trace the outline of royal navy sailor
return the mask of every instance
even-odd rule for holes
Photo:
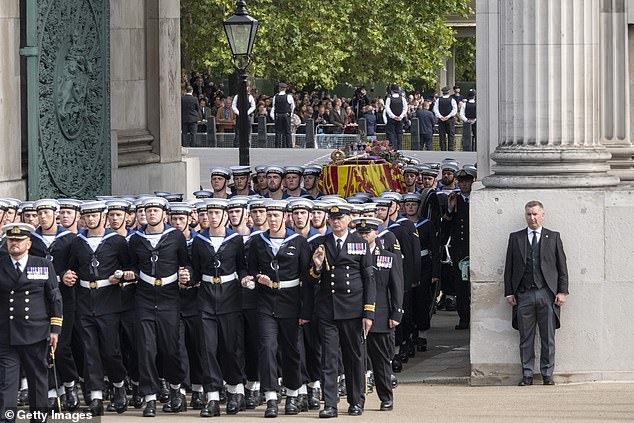
[[[159,390],[159,372],[156,362],[158,354],[162,357],[164,375],[170,385],[170,407],[172,412],[185,411],[187,406],[185,396],[181,388],[185,373],[180,357],[179,332],[179,320],[180,309],[179,284],[186,285],[190,282],[190,272],[186,240],[182,233],[164,222],[168,203],[165,199],[156,197],[147,197],[144,202],[147,225],[133,234],[129,242],[130,258],[132,266],[138,278],[136,289],[136,307],[138,323],[137,342],[139,364],[140,392],[145,396],[146,406],[142,415],[153,418],[156,414],[156,394]]]

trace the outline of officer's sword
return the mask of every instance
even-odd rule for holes
[[[61,414],[62,410],[61,405],[61,400],[59,394],[59,386],[55,360],[55,351],[53,347],[53,345],[50,346],[50,351],[52,364],[54,375],[55,386],[56,392],[56,398],[57,402],[58,410]]]
[[[368,393],[368,368],[367,345],[367,337],[366,333],[364,329],[362,329],[363,342],[362,349],[362,355],[364,363],[363,367],[364,371],[364,383],[365,387],[364,392],[367,397]]]

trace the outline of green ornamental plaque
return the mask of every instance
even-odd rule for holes
[[[109,0],[37,0],[38,17],[37,26],[39,55],[37,64],[38,110],[36,169],[35,175],[29,175],[29,193],[31,198],[58,197],[93,198],[97,195],[109,195],[111,188],[110,97],[109,72]]]

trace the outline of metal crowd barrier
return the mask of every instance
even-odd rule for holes
[[[305,124],[301,124],[298,128],[300,133],[292,134],[294,148],[339,149],[359,141],[361,137],[360,133],[365,133],[367,126],[364,118],[360,118],[357,133],[350,134],[344,133],[333,133],[334,124],[323,124],[315,125],[313,119],[307,119]],[[238,148],[238,143],[233,132],[219,132],[213,116],[206,125],[207,132],[199,132],[193,137],[192,147]],[[250,139],[250,148],[275,148],[275,136],[274,123],[267,123],[265,117],[260,117],[257,123],[253,123]],[[414,118],[411,123],[411,131],[403,133],[403,150],[421,150],[422,142],[419,132],[418,119]],[[462,127],[456,124],[455,151],[461,151],[462,147],[461,139],[462,135]],[[386,140],[385,124],[377,124],[375,130],[376,140]],[[432,139],[432,150],[436,151],[440,150],[438,133],[434,133]]]

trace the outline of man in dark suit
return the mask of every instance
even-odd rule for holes
[[[506,301],[513,306],[513,327],[520,331],[520,355],[523,371],[523,377],[520,386],[532,385],[533,381],[535,328],[539,327],[541,344],[540,367],[544,385],[553,385],[553,376],[555,353],[555,329],[559,327],[559,319],[560,307],[565,304],[568,293],[568,276],[566,258],[559,233],[543,228],[544,210],[542,203],[538,201],[529,201],[525,207],[525,216],[528,227],[510,235],[507,251],[504,276]]]
[[[53,351],[56,347],[62,324],[62,299],[53,265],[47,259],[29,255],[31,245],[30,236],[35,230],[33,226],[21,223],[4,225],[3,230],[6,235],[9,255],[3,256],[0,262],[0,300],[4,306],[0,310],[0,324],[3,329],[0,333],[0,373],[2,377],[0,383],[0,421],[14,421],[17,404],[16,396],[21,365],[27,378],[29,389],[29,407],[31,412],[47,413],[48,409],[47,397],[48,383],[48,358],[49,344]]]
[[[191,146],[194,138],[197,132],[197,124],[201,117],[200,112],[200,107],[197,98],[193,96],[193,89],[191,86],[187,86],[185,95],[181,97],[181,111],[182,133],[182,144],[185,148]]]

